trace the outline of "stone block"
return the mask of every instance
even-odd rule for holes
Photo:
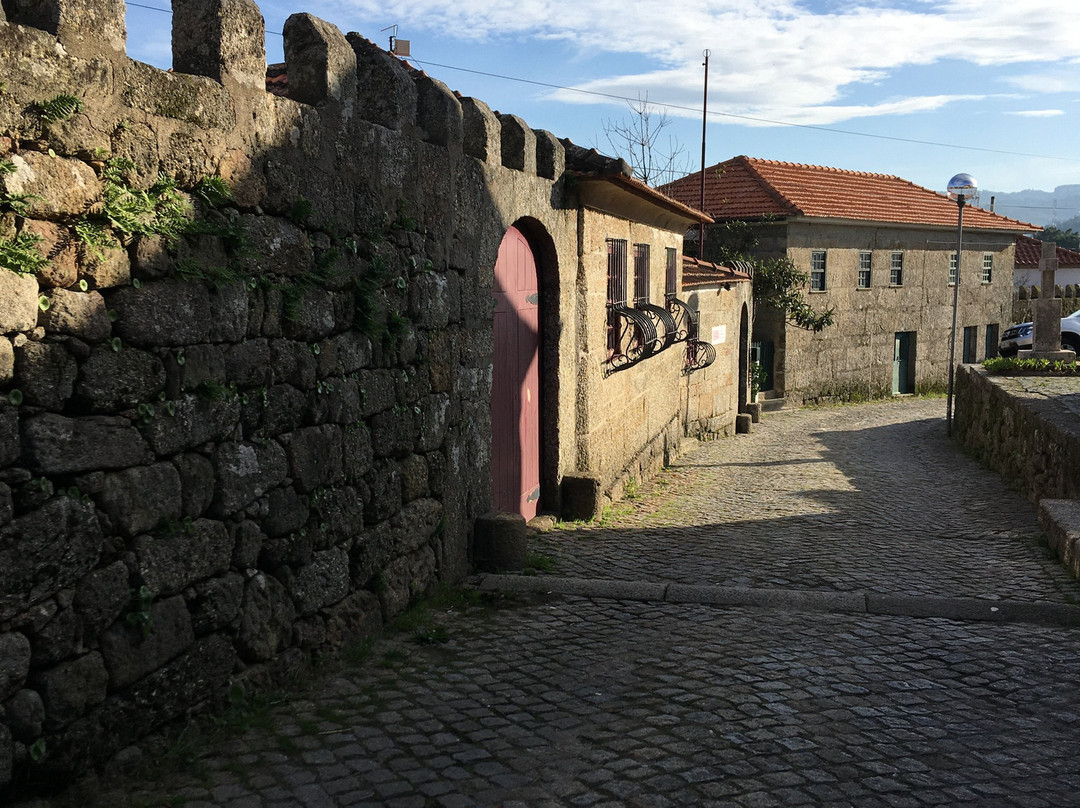
[[[232,573],[204,581],[194,586],[186,595],[192,618],[193,631],[199,636],[224,628],[234,623],[240,612],[244,589],[244,581],[242,575]]]
[[[283,325],[283,334],[288,338],[308,343],[314,343],[327,337],[333,332],[335,323],[334,299],[331,293],[318,287],[310,286],[301,289],[290,299]]]
[[[599,479],[592,477],[577,475],[565,475],[562,480],[560,492],[560,499],[562,507],[561,517],[566,520],[590,520],[599,516],[602,508]]]
[[[501,149],[502,165],[507,168],[521,171],[529,175],[536,175],[536,136],[532,129],[520,118],[514,115],[500,114],[499,118],[501,125]]]
[[[16,273],[0,267],[0,333],[8,333],[29,331],[36,327],[39,312],[38,303],[38,285],[34,277]]]
[[[463,117],[463,149],[466,154],[492,166],[501,166],[501,127],[498,119],[487,104],[474,98],[467,97],[460,99]]]
[[[44,704],[47,727],[57,728],[69,723],[105,699],[109,682],[109,677],[101,655],[95,651],[81,657],[61,664],[34,676],[35,689],[40,693]]]
[[[41,735],[45,718],[45,710],[43,700],[37,691],[30,689],[21,689],[3,705],[4,721],[10,729],[12,735],[15,739],[25,743],[30,743]]]
[[[759,423],[761,418],[762,406],[762,402],[751,402],[743,405],[743,411],[751,416],[752,423]]]
[[[410,406],[400,406],[392,409],[385,410],[371,417],[369,421],[371,427],[372,445],[376,458],[401,457],[411,452],[416,445],[419,428],[418,424],[419,416]]]
[[[131,281],[131,262],[127,250],[120,248],[118,244],[115,248],[105,248],[98,255],[84,246],[81,251],[80,275],[93,288],[97,290],[129,285]]]
[[[423,455],[413,454],[402,460],[400,467],[402,474],[402,490],[403,502],[407,504],[419,498],[429,496],[429,477],[427,461]]]
[[[436,145],[449,148],[460,148],[463,138],[463,116],[461,104],[450,89],[442,82],[427,76],[421,76],[416,79],[417,94],[417,124],[425,132],[427,141]]]
[[[242,658],[249,662],[266,661],[289,645],[292,634],[292,627],[296,617],[295,607],[285,587],[275,579],[260,572],[247,582],[244,593],[240,626],[236,641],[236,647]]]
[[[314,353],[308,344],[292,340],[277,339],[270,342],[271,363],[274,373],[274,382],[291,384],[302,389],[310,389],[316,385],[316,362]]]
[[[489,572],[520,570],[524,568],[527,539],[527,530],[524,518],[518,514],[496,513],[492,512],[477,518],[474,528],[474,564],[481,570]]]
[[[115,689],[127,687],[176,657],[192,645],[194,638],[190,615],[181,595],[152,603],[149,609],[149,620],[140,628],[121,619],[101,636],[101,650],[108,676],[109,685]]]
[[[173,0],[172,48],[174,69],[178,72],[204,76],[223,82],[234,82],[249,89],[261,91],[265,89],[266,56],[265,51],[265,23],[257,5],[249,0]]]
[[[198,453],[190,452],[173,458],[173,462],[179,475],[181,484],[181,516],[194,519],[200,517],[209,508],[214,492],[213,465],[208,458]]]
[[[241,261],[242,270],[254,276],[261,277],[277,276],[286,277],[306,276],[314,267],[313,251],[307,234],[293,223],[281,218],[246,214],[240,219],[258,255]]]
[[[150,447],[158,456],[170,456],[179,452],[199,447],[211,441],[220,440],[229,435],[237,425],[240,415],[240,401],[234,394],[218,400],[210,400],[200,395],[186,394],[173,401],[173,415],[162,407],[156,407],[155,417],[141,424],[140,429]]]
[[[125,341],[142,346],[173,347],[205,342],[209,339],[211,311],[208,288],[196,283],[168,279],[143,283],[140,288],[124,287],[106,291],[106,304],[116,310],[117,318],[113,325],[113,332]]]
[[[15,166],[15,171],[0,178],[0,185],[8,194],[23,194],[34,195],[28,199],[27,217],[35,219],[53,219],[79,216],[100,197],[100,183],[92,168],[79,160],[57,157],[37,152],[26,152],[22,154],[12,154],[7,159]]]
[[[48,303],[48,308],[39,315],[40,325],[50,333],[67,334],[91,343],[101,342],[111,334],[111,326],[102,296],[96,291],[82,292],[65,289],[51,289],[44,292],[43,296]]]
[[[71,286],[76,282],[78,276],[76,247],[69,231],[51,222],[35,220],[28,220],[23,225],[22,232],[36,237],[41,240],[36,244],[35,249],[47,262],[36,274],[37,282],[44,288]]]
[[[537,176],[551,180],[556,180],[563,176],[565,168],[565,151],[563,146],[553,134],[544,130],[533,130],[536,137],[536,151]]]
[[[313,553],[310,562],[296,570],[292,583],[292,593],[299,615],[310,615],[323,608],[341,600],[348,594],[350,578],[349,557],[343,548],[333,548],[325,551]]]
[[[134,547],[139,573],[146,586],[158,595],[172,595],[206,578],[221,574],[229,568],[234,545],[223,522],[206,519],[197,519],[190,523],[165,531],[137,537]]]
[[[88,639],[94,638],[115,621],[130,600],[130,590],[128,569],[123,562],[118,561],[106,567],[90,572],[78,583],[73,603],[76,613],[81,616],[83,624],[83,636]]]
[[[124,535],[131,536],[156,528],[164,522],[180,519],[181,511],[181,496],[180,479],[175,467],[166,461],[146,466],[141,466],[106,474],[101,491],[97,496],[98,506],[113,520],[114,528]]]
[[[260,428],[265,436],[276,436],[298,428],[303,424],[308,405],[308,399],[300,390],[290,384],[279,384],[269,388],[263,400],[255,404],[260,407],[261,424]]]
[[[372,463],[372,468],[363,478],[368,491],[365,497],[365,524],[374,524],[388,518],[402,508],[402,482],[400,470],[395,460],[377,459]]]
[[[356,56],[358,96],[358,113],[362,118],[392,130],[399,130],[410,127],[416,119],[417,89],[407,70],[398,60],[383,49],[355,32],[349,32],[346,37]]]
[[[26,403],[51,410],[61,410],[72,395],[77,374],[77,364],[63,343],[27,342],[15,350],[15,377]]]
[[[260,522],[263,532],[270,537],[280,537],[299,530],[307,523],[309,516],[308,498],[299,494],[292,486],[283,486],[274,489],[267,495],[268,513]]]
[[[1075,577],[1080,577],[1080,500],[1043,499],[1039,501],[1038,516],[1039,525],[1046,534],[1049,542],[1050,549],[1054,551],[1065,567],[1069,569]]]
[[[91,355],[81,366],[75,388],[76,397],[93,412],[107,413],[136,408],[142,402],[154,407],[154,417],[167,417],[167,411],[156,398],[165,388],[166,376],[163,364],[157,356],[149,352],[129,347],[116,351],[107,345],[101,345],[92,351]]]
[[[353,423],[360,419],[362,410],[362,400],[359,382],[350,376],[321,380],[316,386],[316,390],[310,394],[309,420],[316,424],[328,423],[341,425]]]
[[[288,97],[315,106],[326,100],[334,101],[351,111],[355,103],[357,88],[357,55],[338,28],[309,14],[293,14],[286,20],[283,31],[285,61],[288,74]]]
[[[15,360],[14,348],[11,341],[4,336],[0,336],[0,385],[7,386],[14,377],[14,358]]]
[[[33,472],[41,474],[66,474],[91,470],[124,468],[149,462],[151,457],[145,441],[128,419],[103,416],[90,416],[74,418],[48,413],[25,419],[22,424],[23,460]]]
[[[382,610],[376,595],[366,589],[352,593],[342,600],[328,608],[324,625],[326,642],[329,646],[337,648],[347,642],[376,635],[382,628]]]
[[[403,612],[413,600],[427,593],[436,581],[436,567],[434,551],[431,547],[422,547],[410,556],[396,558],[387,565],[384,572],[385,586],[379,597],[383,610],[384,619],[389,619]]]
[[[35,668],[52,665],[74,655],[80,648],[80,622],[72,608],[60,608],[47,623],[31,635],[32,663]]]
[[[367,335],[354,331],[347,332],[330,337],[319,343],[319,353],[317,357],[317,373],[319,378],[348,375],[367,367],[371,364],[373,348],[370,339]]]
[[[736,434],[750,434],[752,430],[753,417],[748,413],[741,413],[736,415],[735,426]]]
[[[211,512],[217,516],[227,516],[233,514],[284,481],[288,472],[288,458],[280,445],[271,440],[263,444],[241,443],[222,443],[216,449],[213,457],[217,486]]]
[[[31,656],[31,644],[27,637],[21,633],[15,632],[0,634],[0,701],[7,698],[24,686],[29,672]]]
[[[208,336],[212,342],[240,342],[248,332],[249,306],[249,295],[245,282],[237,281],[211,290],[209,300],[211,321]]]
[[[320,487],[333,485],[342,482],[342,437],[341,428],[335,425],[325,425],[314,427],[304,428],[281,436],[280,440],[287,453],[289,461],[289,474],[294,480],[299,491],[308,492]]]

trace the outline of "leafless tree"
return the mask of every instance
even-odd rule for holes
[[[688,153],[673,133],[665,131],[672,123],[665,112],[658,111],[655,105],[650,104],[647,95],[636,102],[627,102],[631,115],[620,120],[607,120],[603,125],[604,136],[615,155],[624,159],[632,166],[635,176],[647,185],[654,186],[670,182],[688,173],[690,162]]]

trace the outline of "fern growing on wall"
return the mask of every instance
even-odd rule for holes
[[[28,233],[20,233],[11,238],[0,238],[0,266],[18,274],[34,274],[44,267],[48,260],[36,247],[42,240],[41,236]]]
[[[83,110],[83,101],[77,97],[66,94],[59,94],[49,99],[33,104],[33,109],[44,122],[49,123],[65,120]]]

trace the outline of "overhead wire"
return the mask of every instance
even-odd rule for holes
[[[710,116],[740,120],[757,123],[881,140],[1010,156],[1075,162],[1074,158],[1014,151],[873,133],[759,117],[710,109],[705,113]],[[418,64],[525,84],[561,91],[571,92],[630,103],[642,103],[640,99],[617,94],[545,82],[521,77],[445,64],[410,57],[410,60]],[[701,115],[701,109],[693,106],[647,100],[645,104],[660,109],[685,111]],[[129,1],[125,4],[132,7],[172,14],[172,10]],[[281,32],[267,31],[270,35],[282,36]]]

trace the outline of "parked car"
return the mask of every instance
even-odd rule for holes
[[[1029,322],[1008,327],[1003,334],[999,346],[999,354],[1004,357],[1015,357],[1019,350],[1030,350],[1032,346],[1033,323]],[[1062,349],[1074,350],[1080,357],[1080,310],[1061,319],[1061,345]]]

